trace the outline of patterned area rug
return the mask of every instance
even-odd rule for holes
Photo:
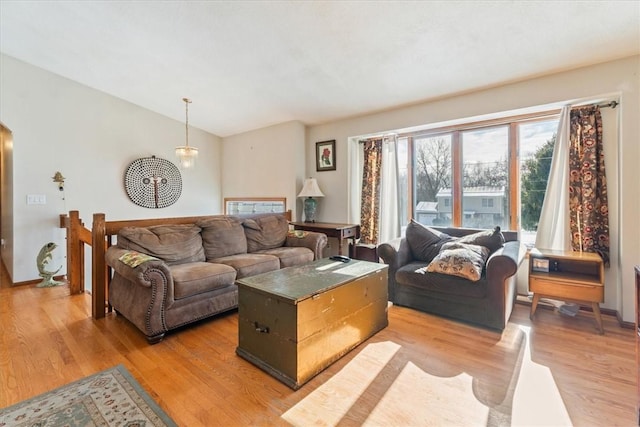
[[[40,427],[49,426],[114,426],[127,427],[160,426],[177,426],[174,422],[154,401],[131,375],[122,364],[98,373],[6,408],[0,410],[0,426],[36,426]]]

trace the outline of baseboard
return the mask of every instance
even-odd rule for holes
[[[617,319],[619,324],[621,328],[630,329],[635,329],[635,324],[632,322],[628,322],[623,320],[620,314],[617,310],[605,308],[600,309],[602,315],[606,315],[613,316]],[[529,296],[523,295],[518,295],[516,299],[516,303],[524,305],[531,306],[532,303]],[[541,299],[538,305],[538,308],[548,309],[551,310],[555,310],[556,306],[547,302],[543,299]],[[587,312],[594,312],[590,306],[586,306],[580,305],[580,310]]]
[[[35,285],[43,281],[41,280],[43,279],[35,279],[33,280],[18,282],[13,283],[12,286],[20,286]],[[66,279],[66,275],[60,275],[58,276],[54,276],[53,278],[54,280],[64,282],[64,285],[67,285]]]

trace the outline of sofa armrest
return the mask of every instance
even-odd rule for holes
[[[165,276],[162,282],[167,283],[172,285],[173,281],[172,276],[168,267],[164,261],[160,260],[152,260],[146,261],[135,267],[132,267],[119,260],[122,255],[131,251],[114,246],[107,249],[106,254],[106,262],[114,271],[122,276],[126,279],[134,283],[147,287],[151,287],[152,282],[149,278],[148,272],[152,269],[157,270],[158,273]]]
[[[165,322],[165,312],[170,296],[174,294],[173,290],[174,284],[172,275],[166,263],[161,260],[149,260],[135,267],[128,266],[118,259],[129,250],[111,246],[106,252],[105,256],[107,264],[114,270],[115,274],[109,287],[108,299],[113,308],[139,328],[146,336],[149,343],[155,343],[161,340],[168,328]]]
[[[326,235],[322,233],[306,231],[298,234],[301,236],[299,238],[296,234],[288,233],[285,243],[285,246],[290,247],[306,247],[313,251],[314,255],[314,261],[323,258],[323,253],[324,249],[327,245],[328,240]]]

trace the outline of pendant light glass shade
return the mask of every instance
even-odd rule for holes
[[[175,153],[179,160],[181,168],[185,169],[194,168],[198,154],[198,149],[194,147],[189,146],[189,139],[188,116],[188,106],[191,101],[187,98],[183,98],[185,105],[186,118],[185,123],[185,134],[186,132],[185,145],[183,146],[179,146],[175,148]]]
[[[175,148],[175,153],[179,160],[180,166],[181,167],[186,169],[194,167],[198,154],[198,149],[194,147],[186,146],[179,146]]]

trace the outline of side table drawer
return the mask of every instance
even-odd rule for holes
[[[352,228],[347,228],[342,230],[341,235],[342,233],[342,238],[346,239],[349,238],[356,238],[357,227],[350,227]]]
[[[577,300],[581,300],[591,302],[604,302],[604,287],[600,285],[589,284],[585,283],[566,283],[538,277],[530,276],[529,281],[529,287],[531,292],[549,297],[555,297],[560,299]]]

